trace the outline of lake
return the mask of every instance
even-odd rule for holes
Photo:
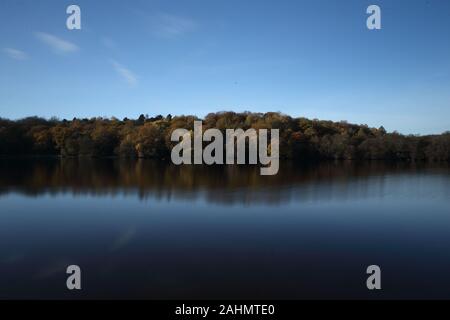
[[[372,298],[377,299],[406,298],[450,298],[450,166],[446,165],[333,162],[305,165],[281,162],[279,173],[274,176],[259,176],[259,168],[252,166],[176,166],[148,160],[88,159],[4,159],[0,160],[0,299],[90,298],[195,299],[314,299]],[[69,291],[66,287],[66,267],[73,264],[79,265],[82,271],[82,291]],[[380,266],[382,289],[369,291],[366,286],[366,267],[373,264]]]

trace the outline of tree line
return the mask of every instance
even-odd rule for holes
[[[178,128],[193,129],[194,120],[203,120],[203,129],[216,128],[224,132],[228,129],[279,129],[280,139],[280,157],[289,159],[312,160],[320,159],[373,160],[450,161],[450,131],[437,135],[403,135],[397,132],[388,133],[383,127],[373,128],[363,125],[351,124],[344,121],[338,122],[309,119],[301,117],[296,118],[276,112],[261,113],[241,112],[218,112],[209,114],[203,119],[191,115],[150,117],[142,114],[136,119],[98,118],[62,120],[56,118],[46,119],[35,117],[30,117],[18,120],[11,120],[0,118],[0,156],[19,155],[59,155],[65,157],[106,157],[110,156],[169,159],[172,147],[178,142],[171,142],[171,133]]]

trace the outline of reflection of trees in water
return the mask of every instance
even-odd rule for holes
[[[164,199],[196,199],[203,198],[210,202],[229,204],[237,203],[246,204],[258,203],[275,204],[293,200],[308,201],[337,197],[341,199],[351,195],[364,196],[369,193],[383,193],[386,176],[408,173],[419,173],[425,170],[444,170],[448,175],[450,167],[442,167],[401,163],[370,162],[358,163],[348,161],[340,162],[322,162],[318,164],[296,164],[292,162],[281,163],[279,174],[272,176],[261,176],[258,166],[216,166],[194,165],[175,166],[160,162],[148,160],[90,159],[55,159],[4,159],[0,161],[0,193],[18,192],[31,196],[35,196],[46,193],[51,194],[64,193],[98,195],[138,194],[141,199],[149,198]],[[367,183],[369,176],[371,183]]]

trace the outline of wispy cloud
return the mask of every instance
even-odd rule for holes
[[[47,45],[52,48],[55,52],[60,53],[70,53],[79,50],[78,46],[71,42],[62,39],[50,34],[42,32],[35,32],[35,35],[39,40]]]
[[[118,61],[112,60],[110,60],[110,62],[114,68],[117,73],[129,84],[133,86],[137,84],[138,83],[138,79],[136,75],[130,70],[117,62]]]
[[[116,42],[112,39],[108,37],[104,37],[101,39],[101,43],[106,47],[109,49],[116,49],[117,45]]]
[[[197,23],[189,18],[179,16],[165,13],[159,13],[152,17],[151,22],[152,32],[157,36],[167,38],[173,38],[194,31],[197,27]]]
[[[24,52],[20,50],[12,48],[5,48],[4,47],[3,52],[11,58],[17,60],[24,60],[28,59],[28,55]]]
[[[137,230],[135,226],[131,226],[128,228],[122,233],[119,236],[113,243],[110,249],[110,251],[116,251],[124,247],[131,242],[131,241],[135,236],[137,232]]]

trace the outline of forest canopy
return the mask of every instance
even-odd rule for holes
[[[434,161],[450,161],[450,132],[437,135],[418,136],[414,135],[403,135],[396,132],[388,133],[383,127],[371,128],[366,125],[351,124],[344,121],[338,122],[308,119],[301,117],[295,118],[276,112],[261,113],[241,112],[220,112],[209,114],[203,119],[191,115],[150,117],[142,114],[136,119],[98,118],[61,120],[55,118],[47,119],[36,117],[30,117],[18,120],[11,120],[0,118],[0,156],[27,155],[57,155],[65,157],[106,157],[110,156],[170,159],[170,151],[176,143],[170,140],[172,131],[178,128],[192,130],[194,120],[203,120],[203,130],[216,128],[224,132],[228,129],[279,129],[280,139],[280,157],[299,160],[336,159],[356,160],[360,159],[381,160]]]

